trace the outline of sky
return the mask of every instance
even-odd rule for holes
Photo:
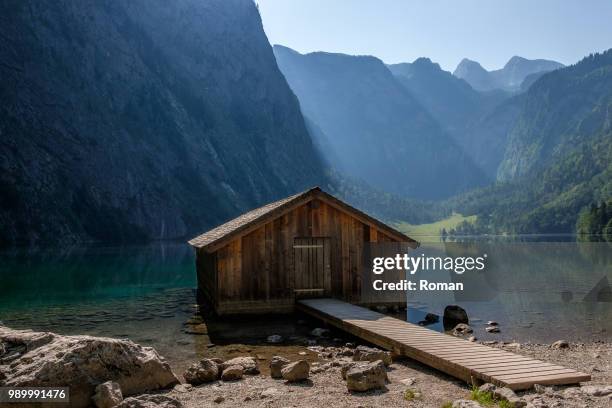
[[[317,51],[338,52],[355,55],[374,55],[387,63],[410,62],[419,57],[428,57],[451,72],[464,57],[480,62],[488,70],[501,68],[512,56],[519,55],[529,59],[540,58],[551,59],[567,64],[573,64],[590,53],[612,48],[612,0],[571,1],[567,0],[484,0],[443,1],[439,0],[255,0],[259,7],[265,30],[271,44],[282,44],[303,53]]]

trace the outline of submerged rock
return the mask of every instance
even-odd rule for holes
[[[97,385],[110,380],[118,383],[124,395],[132,395],[173,386],[180,382],[166,362],[153,348],[141,346],[130,341],[99,337],[85,336],[65,336],[52,333],[42,333],[29,330],[14,330],[0,326],[0,340],[8,345],[9,350],[19,346],[26,352],[2,370],[7,378],[2,385],[10,387],[42,387],[69,386],[71,407],[85,407],[90,405]]]
[[[117,405],[123,401],[123,397],[119,383],[108,381],[99,385],[95,389],[95,394],[92,399],[94,403],[97,408],[111,408]]]
[[[271,377],[274,378],[282,378],[282,374],[281,371],[283,367],[290,363],[290,360],[280,356],[273,356],[270,362],[270,369]]]
[[[324,337],[328,336],[329,332],[329,330],[328,329],[320,328],[315,328],[309,333],[313,336],[318,337]]]
[[[366,363],[358,363],[353,365],[346,373],[347,386],[348,390],[362,392],[374,389],[380,389],[385,387],[387,376],[385,366],[382,360]]]
[[[202,359],[202,360],[191,365],[185,372],[183,376],[188,383],[194,385],[199,385],[205,383],[214,381],[219,378],[220,370],[218,364],[214,361],[210,359]]]
[[[282,336],[280,335],[275,334],[267,337],[267,342],[273,344],[281,343],[284,340]]]
[[[281,369],[282,378],[287,381],[294,382],[306,380],[309,376],[310,367],[307,361],[303,360],[298,361],[293,363],[289,363]]]
[[[353,361],[367,361],[374,362],[372,361],[382,360],[386,367],[392,363],[391,355],[389,352],[374,348],[365,346],[358,346],[355,350],[353,356]]]
[[[484,329],[489,333],[499,333],[500,331],[499,327],[497,326],[489,326]]]

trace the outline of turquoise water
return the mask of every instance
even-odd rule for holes
[[[130,339],[141,344],[153,346],[178,369],[182,369],[187,363],[205,355],[241,353],[273,354],[275,349],[264,343],[269,334],[282,334],[288,341],[283,352],[289,355],[298,351],[294,344],[304,344],[309,331],[318,322],[298,323],[299,317],[260,316],[247,319],[215,319],[207,317],[202,321],[196,301],[196,276],[193,250],[188,245],[164,243],[137,247],[84,247],[32,251],[16,250],[0,252],[0,321],[10,327],[52,331],[65,334],[86,334]],[[406,319],[417,323],[428,312],[441,314],[446,304],[459,304],[467,310],[478,337],[484,339],[548,342],[563,338],[574,341],[612,340],[612,304],[603,290],[601,298],[587,298],[590,292],[603,278],[612,282],[611,251],[608,245],[583,246],[573,243],[557,243],[552,246],[541,245],[472,247],[472,253],[488,252],[495,261],[485,275],[462,275],[470,290],[460,294],[413,294],[409,296]],[[483,331],[486,320],[500,321],[501,334],[489,335]],[[429,250],[456,253],[457,248],[446,245]],[[442,330],[441,324],[433,324],[431,329]]]

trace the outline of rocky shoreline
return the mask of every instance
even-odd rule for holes
[[[573,344],[566,342],[547,344],[484,342],[488,345],[574,368],[592,375],[592,382],[570,387],[541,387],[517,394],[486,385],[474,391],[464,383],[411,360],[392,357],[389,353],[364,344],[346,343],[338,338],[326,338],[330,333],[325,329],[314,329],[312,333],[319,336],[322,341],[311,341],[296,360],[281,355],[260,359],[245,355],[225,360],[213,357],[193,362],[181,376],[173,373],[166,361],[150,347],[143,347],[130,341],[87,336],[69,336],[0,327],[0,386],[36,386],[71,385],[71,406],[126,407],[214,407],[218,406],[289,407],[333,406],[338,407],[406,407],[478,407],[492,401],[490,406],[543,408],[548,407],[608,407],[612,405],[612,343]],[[283,340],[271,334],[269,342]],[[302,353],[311,357],[302,359]]]

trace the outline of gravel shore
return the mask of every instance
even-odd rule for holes
[[[273,379],[266,375],[246,376],[243,380],[234,382],[219,381],[196,387],[178,386],[167,395],[180,401],[187,407],[220,407],[224,406],[243,407],[371,407],[442,407],[457,400],[470,398],[470,387],[464,383],[416,362],[406,359],[397,359],[389,366],[388,373],[389,382],[384,390],[354,393],[348,391],[340,373],[339,363],[351,360],[346,357],[329,357],[318,363],[313,363],[309,381],[292,384]],[[556,349],[547,344],[494,343],[490,345],[542,360],[560,364],[591,374],[593,381],[581,385],[612,385],[612,343],[571,344],[566,348]],[[586,388],[574,387],[550,387],[518,393],[527,403],[529,408],[560,407],[612,407],[612,395],[600,396],[589,395]],[[407,401],[404,394],[407,389],[419,391],[420,397]],[[330,352],[335,355],[336,348],[327,347],[322,352],[328,356]],[[268,363],[260,360],[261,365]]]

